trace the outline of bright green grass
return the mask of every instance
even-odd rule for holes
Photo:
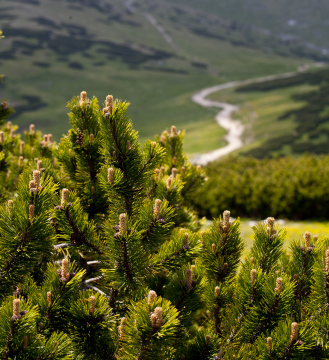
[[[302,237],[305,232],[308,231],[313,235],[318,235],[318,238],[325,237],[329,236],[329,222],[323,222],[301,221],[297,222],[286,220],[281,224],[276,226],[282,227],[287,230],[287,234],[285,240],[284,247],[289,253],[289,247],[291,242]],[[252,228],[257,222],[246,219],[241,219],[241,237],[245,241],[246,247],[243,256],[247,254],[252,246],[254,238],[253,237],[254,233]],[[211,225],[212,221],[207,221],[205,227],[207,230]]]
[[[329,237],[329,222],[322,222],[302,221],[298,222],[290,221],[284,221],[284,223],[279,227],[283,227],[287,230],[287,234],[285,242],[284,247],[289,253],[289,247],[291,242],[302,237],[305,232],[308,231],[313,235],[318,235],[318,237]],[[246,248],[245,253],[249,251],[253,243],[253,231],[251,227],[252,223],[248,220],[244,219],[241,222],[241,237],[245,240],[246,244]]]

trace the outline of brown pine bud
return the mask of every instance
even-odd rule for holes
[[[185,173],[185,168],[183,165],[181,168],[181,173],[183,177]]]
[[[29,183],[29,189],[35,189],[36,188],[36,184],[35,184],[34,180],[31,180]]]
[[[224,223],[229,223],[230,217],[230,211],[226,210],[223,212],[223,215]]]
[[[52,134],[48,134],[48,143],[51,144],[52,142]]]
[[[20,300],[19,298],[15,298],[13,301],[13,315],[20,317]]]
[[[224,263],[223,266],[222,270],[223,274],[225,274],[228,268],[228,263]]]
[[[33,173],[33,179],[35,183],[37,189],[38,187],[39,189],[40,183],[40,171],[38,170],[34,170]]]
[[[195,275],[196,271],[196,266],[195,265],[191,265],[191,266],[192,275]]]
[[[108,112],[109,114],[109,108],[105,107],[104,109],[103,107],[103,113],[105,116]]]
[[[114,174],[114,170],[113,168],[109,168],[108,171],[108,182],[111,184],[113,184]]]
[[[18,166],[21,167],[23,167],[23,158],[24,160],[23,156],[19,156],[18,162]]]
[[[172,179],[170,175],[167,179],[166,184],[167,191],[168,190],[170,190],[172,182]]]
[[[87,99],[87,92],[86,91],[82,91],[80,94],[80,101],[86,101]]]
[[[89,137],[89,142],[92,143],[94,139],[94,134],[90,134]]]
[[[48,136],[46,133],[43,137],[43,138],[44,145],[47,145],[48,141]]]
[[[91,194],[94,194],[95,192],[95,188],[93,185],[91,188]]]
[[[13,200],[8,200],[8,212],[11,213],[13,206]]]
[[[8,170],[6,176],[7,179],[9,179],[11,174],[11,170]]]
[[[206,335],[205,338],[206,345],[210,345],[211,339],[210,335]]]
[[[23,155],[24,151],[25,142],[23,141],[21,141],[20,144],[20,155]]]
[[[277,278],[276,281],[276,294],[281,294],[282,292],[282,285],[283,281],[282,278]]]
[[[174,126],[171,126],[171,136],[173,137],[177,135],[177,131],[176,126],[172,125]]]
[[[117,158],[117,154],[116,151],[113,151],[113,158],[116,159]]]
[[[175,156],[172,158],[172,163],[175,167],[176,165],[176,160],[177,160]]]
[[[62,260],[61,276],[67,280],[69,280],[69,273],[68,269],[69,265],[68,258],[67,260],[66,258]]]
[[[254,269],[251,270],[251,276],[250,274],[251,278],[251,284],[253,285],[256,279],[256,270]]]
[[[62,191],[61,206],[63,207],[67,205],[68,198],[69,194],[69,190],[65,188],[63,188]]]
[[[176,168],[172,168],[172,179],[175,180],[177,176],[177,169]]]
[[[313,242],[315,243],[318,239],[318,235],[314,234],[316,235],[313,235]]]
[[[150,317],[152,327],[155,328],[157,325],[157,320],[158,320],[156,315],[153,313]]]
[[[157,319],[156,323],[156,327],[160,328],[164,323],[164,321],[162,317],[162,307],[157,307],[156,309],[155,307],[154,314],[156,315]]]
[[[35,128],[34,124],[30,124],[29,129],[29,135],[33,136],[35,133]]]
[[[22,347],[24,351],[27,347],[28,343],[28,336],[25,335],[23,339],[23,346]]]
[[[39,326],[40,331],[44,329],[44,324],[41,322],[40,321]]]
[[[160,168],[160,172],[163,177],[164,174],[164,170],[165,170],[164,166],[161,166]]]
[[[0,143],[3,144],[4,144],[4,132],[2,131],[0,131]]]
[[[271,352],[272,350],[272,339],[273,338],[269,337],[268,336],[267,341],[268,352]]]
[[[298,340],[298,335],[299,331],[297,322],[293,322],[291,325],[291,340],[294,342]]]
[[[220,290],[218,286],[216,286],[215,289],[215,296],[217,299],[220,295]]]
[[[186,274],[185,278],[186,282],[186,286],[189,290],[192,286],[192,273],[191,269],[187,268],[189,269],[186,269]]]
[[[113,105],[113,96],[111,95],[107,95],[106,100],[106,106],[108,107],[110,115],[111,113],[112,115]]]
[[[250,260],[252,264],[255,264],[255,260],[252,256]]]
[[[156,300],[157,296],[156,292],[152,290],[150,290],[148,294],[148,305],[150,305]]]
[[[41,171],[42,167],[42,160],[38,160],[37,163],[37,170]]]
[[[126,147],[126,152],[128,152],[131,148],[131,144],[129,140],[127,140]]]
[[[307,231],[307,232],[304,233],[305,247],[307,248],[311,246],[311,242],[310,241],[311,237],[311,233]]]
[[[124,214],[120,214],[119,221],[119,229],[121,233],[121,235],[124,235],[126,232],[127,231],[126,226],[126,214],[122,213]]]
[[[10,138],[14,139],[15,137],[15,131],[16,130],[12,129],[10,131]]]
[[[223,230],[225,233],[229,230],[230,226],[230,221],[229,223],[230,217],[230,211],[226,210],[225,212],[224,210],[223,217]]]
[[[161,206],[162,202],[160,199],[156,199],[155,201],[154,214],[154,219],[159,219]]]
[[[35,207],[34,205],[33,205],[29,205],[29,218],[31,222],[34,217]]]
[[[213,242],[212,247],[212,253],[215,254],[216,252],[216,246]]]
[[[91,296],[90,299],[90,303],[89,312],[91,315],[94,314],[95,310],[96,298],[95,296]]]
[[[6,110],[8,106],[8,103],[5,99],[2,104],[2,105],[3,110]]]
[[[12,125],[11,121],[8,121],[6,125],[6,127],[9,131],[11,129]]]
[[[47,303],[48,307],[51,306],[52,300],[52,295],[50,291],[48,292],[47,293]]]
[[[274,226],[275,219],[272,217],[268,217],[266,221],[267,223],[267,230],[270,235],[272,235],[272,231]]]

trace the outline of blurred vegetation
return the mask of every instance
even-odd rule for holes
[[[193,201],[200,213],[209,218],[218,216],[225,209],[229,209],[234,217],[244,217],[260,219],[272,216],[279,218],[287,218],[292,220],[313,219],[321,220],[329,218],[329,194],[328,190],[329,182],[329,156],[322,156],[304,155],[298,158],[290,157],[257,159],[249,157],[231,157],[219,162],[211,163],[206,169],[208,180],[199,190]]]

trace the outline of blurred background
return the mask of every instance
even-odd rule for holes
[[[0,98],[7,98],[17,112],[9,119],[19,126],[21,132],[34,122],[37,129],[51,133],[58,142],[69,127],[66,102],[86,89],[89,97],[96,95],[101,103],[107,94],[131,102],[130,114],[141,141],[151,138],[173,124],[186,131],[185,150],[191,157],[211,151],[227,145],[226,131],[213,120],[219,108],[205,108],[193,102],[191,96],[201,90],[215,85],[272,75],[291,73],[288,77],[279,77],[266,81],[244,84],[211,93],[209,99],[239,106],[232,116],[243,125],[242,145],[227,158],[208,165],[209,180],[194,202],[201,214],[211,218],[227,208],[233,209],[231,215],[253,218],[263,218],[271,215],[289,219],[326,219],[329,214],[327,207],[328,151],[329,121],[329,42],[329,2],[325,0],[126,0],[0,0],[0,27],[5,38],[0,45],[0,72],[6,75],[4,82],[0,84]]]

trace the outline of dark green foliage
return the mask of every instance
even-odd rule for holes
[[[235,209],[232,215],[253,218],[266,218],[269,213],[278,218],[301,219],[325,219],[329,217],[327,182],[329,175],[328,156],[319,156],[304,155],[299,158],[288,157],[258,160],[253,158],[233,157],[208,165],[206,171],[208,179],[203,186],[198,189],[192,203],[198,208],[200,214],[209,217],[218,217],[222,208]]]

